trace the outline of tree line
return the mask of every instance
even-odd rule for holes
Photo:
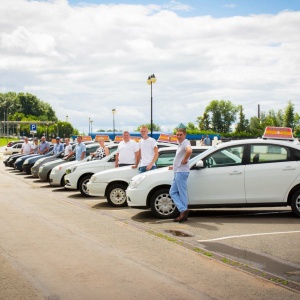
[[[0,120],[5,121],[1,123],[1,131],[4,136],[7,132],[11,133],[12,132],[21,135],[30,136],[30,129],[29,124],[21,124],[17,127],[13,125],[9,125],[6,121],[26,121],[30,122],[39,121],[44,121],[44,124],[37,125],[37,136],[47,135],[49,138],[58,136],[65,137],[69,136],[73,134],[78,134],[78,130],[74,129],[70,122],[58,120],[54,110],[48,103],[42,101],[35,96],[29,93],[21,93],[10,92],[6,93],[0,93]]]

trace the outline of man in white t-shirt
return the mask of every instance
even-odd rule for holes
[[[142,173],[151,170],[156,169],[156,167],[155,163],[158,157],[158,149],[156,140],[151,137],[148,136],[148,127],[146,126],[141,126],[140,131],[142,138],[139,142],[139,156],[140,162],[139,173]],[[137,164],[131,167],[136,169]]]
[[[69,144],[69,138],[65,138],[65,147],[64,156],[67,157],[72,151],[72,146],[73,145]]]
[[[24,139],[24,143],[22,144],[21,153],[22,154],[29,155],[31,152],[31,144],[29,144],[28,139],[28,137],[25,137]]]
[[[119,143],[115,160],[115,167],[119,167],[131,165],[138,165],[139,161],[138,162],[139,156],[139,145],[135,141],[130,139],[130,134],[128,131],[124,131],[123,134],[123,139],[124,140]]]

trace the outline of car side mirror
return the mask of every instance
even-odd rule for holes
[[[204,168],[205,167],[204,164],[203,160],[199,160],[196,164],[196,167],[199,168]]]

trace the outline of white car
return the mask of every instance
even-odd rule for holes
[[[126,197],[126,189],[132,177],[138,174],[138,169],[132,169],[130,165],[125,167],[123,167],[105,171],[99,172],[93,175],[90,180],[87,184],[87,189],[90,196],[106,196],[108,202],[113,206],[127,206]],[[160,168],[172,165],[176,153],[177,147],[159,148],[159,155],[156,164],[157,168]],[[193,152],[192,157],[196,156],[210,148],[209,146],[192,146]],[[149,173],[154,171],[149,171]]]
[[[90,157],[86,157],[84,160],[80,161],[75,161],[65,162],[54,167],[51,171],[49,178],[49,182],[51,186],[65,186],[65,177],[67,169],[72,170],[74,169],[72,168],[83,163],[90,162],[92,162],[91,161]],[[108,146],[110,154],[116,151],[118,146],[117,144],[110,144]],[[102,159],[103,162],[110,159],[111,158],[105,157],[107,158]],[[96,161],[101,162],[98,160],[93,160]]]
[[[10,155],[18,153],[21,153],[21,151],[23,143],[17,143],[12,146],[10,147],[5,147],[4,153],[2,154],[6,155]]]
[[[73,166],[67,169],[65,179],[65,188],[70,189],[78,189],[83,196],[90,196],[86,189],[86,185],[89,180],[93,174],[108,169],[115,168],[115,156],[112,156],[110,159],[94,161],[88,164],[83,164],[79,166]],[[164,148],[174,146],[174,144],[168,143],[157,143],[158,148]]]
[[[270,140],[261,140],[253,139],[222,143],[199,155],[190,161],[190,174],[188,180],[188,186],[189,208],[255,207],[266,207],[291,206],[293,212],[300,218],[300,147],[291,142]],[[175,218],[179,213],[170,196],[169,191],[173,178],[173,171],[166,168],[141,174],[132,178],[129,186],[126,191],[128,205],[137,208],[150,208],[156,217],[163,218]]]

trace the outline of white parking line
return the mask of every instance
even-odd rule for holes
[[[205,240],[196,240],[199,242],[210,242],[222,240],[235,238],[246,237],[257,236],[268,235],[283,234],[300,233],[300,231],[288,231],[286,232],[280,232],[262,233],[252,234],[242,235],[230,236],[217,238]]]

